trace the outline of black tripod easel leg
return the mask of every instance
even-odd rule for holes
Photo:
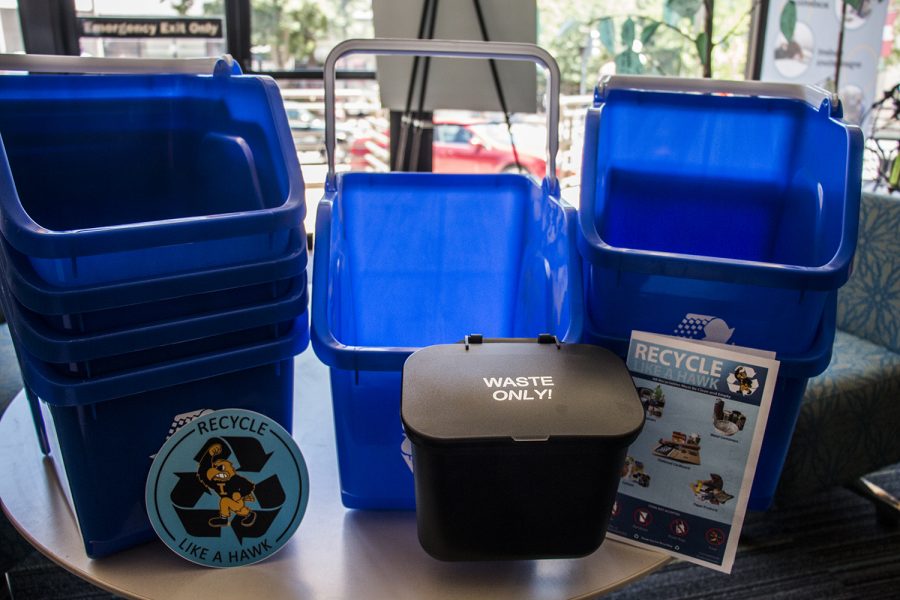
[[[410,127],[413,123],[412,107],[415,89],[418,78],[421,56],[414,56],[407,92],[404,111],[400,118],[399,133],[395,153],[392,159],[392,169],[396,171],[405,171],[409,169],[411,153],[409,149],[410,141]],[[433,35],[437,9],[437,0],[424,0],[420,20],[417,38],[422,39],[431,39]],[[423,78],[423,85],[427,75],[429,58],[425,57],[425,68],[426,74]],[[420,119],[423,101],[420,97],[419,106],[419,115],[416,115],[416,120]]]
[[[494,85],[507,127],[514,159],[518,172],[522,173],[522,168],[511,127],[511,117],[501,83],[495,59],[490,59],[489,64]],[[480,0],[473,0],[476,15],[483,41],[488,42],[490,40]]]
[[[431,130],[431,119],[426,123],[424,117],[424,106],[430,69],[431,57],[426,56],[424,59],[422,76],[419,91],[417,117],[414,122],[412,146],[411,147],[409,171],[418,171],[423,134],[429,144],[432,138],[424,133],[426,129]],[[427,33],[427,39],[433,39],[438,8],[438,0],[431,0],[432,8]],[[430,164],[428,170],[431,171]]]

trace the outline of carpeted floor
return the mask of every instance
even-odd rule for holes
[[[900,528],[879,522],[871,503],[844,489],[838,488],[810,498],[803,504],[750,515],[746,521],[734,570],[731,575],[724,575],[687,563],[676,563],[610,596],[616,600],[670,600],[715,599],[739,600],[753,598],[828,599],[900,598]],[[4,516],[0,513],[0,568],[6,575],[6,585],[0,585],[0,600],[13,596],[11,600],[111,599],[116,597],[90,585],[60,568],[31,548],[15,531]],[[0,329],[0,414],[22,386],[7,330],[4,324]],[[900,495],[900,468],[899,464],[870,477],[873,481],[896,495]]]
[[[732,575],[725,575],[687,563],[676,563],[610,596],[616,600],[666,600],[717,599],[738,600],[754,598],[826,599],[900,598],[900,527],[878,522],[872,503],[845,489],[837,488],[811,498],[802,504],[761,513],[751,513],[746,520]],[[872,481],[896,495],[900,493],[900,464],[870,476]]]
[[[57,566],[35,551],[6,574],[7,588],[6,593],[11,594],[12,600],[75,600],[116,599],[117,597],[93,586]]]

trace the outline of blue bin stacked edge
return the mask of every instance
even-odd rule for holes
[[[98,558],[154,538],[144,504],[144,483],[154,454],[176,428],[205,411],[237,407],[261,412],[291,430],[293,395],[293,360],[309,343],[307,266],[304,185],[277,85],[268,78],[243,76],[217,68],[215,75],[44,76],[0,77],[0,294],[42,444],[48,445],[74,508],[88,556]]]
[[[564,341],[579,341],[582,333],[581,261],[574,249],[575,209],[559,200],[559,192],[521,175],[370,174],[340,173],[318,206],[313,280],[312,345],[319,358],[330,367],[342,502],[346,507],[365,509],[412,509],[415,505],[411,450],[399,417],[402,366],[412,352],[427,345],[458,342],[471,332],[493,337],[530,337],[549,332]]]
[[[578,248],[584,260],[585,340],[623,352],[633,329],[775,351],[781,366],[749,504],[750,508],[765,509],[771,505],[808,378],[827,368],[834,336],[833,306],[837,289],[847,281],[856,244],[861,183],[862,135],[857,127],[842,123],[840,111],[826,100],[817,108],[795,99],[612,89],[601,95],[599,87],[586,121],[578,237]]]

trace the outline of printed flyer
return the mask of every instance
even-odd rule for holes
[[[609,536],[635,545],[661,550],[679,558],[728,573],[733,564],[778,371],[778,362],[771,353],[634,331],[626,359],[646,415],[644,430],[630,448],[625,462],[609,528]]]

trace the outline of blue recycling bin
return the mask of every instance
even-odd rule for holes
[[[600,82],[586,120],[578,245],[585,262],[586,307],[593,330],[603,336],[625,338],[634,330],[673,334],[795,354],[805,353],[814,341],[828,296],[848,279],[857,238],[863,139],[858,127],[841,122],[841,107],[829,94],[810,86],[611,76]]]
[[[240,75],[238,67],[220,63],[213,74],[37,75],[0,77],[0,232],[14,249],[26,256],[41,279],[62,288],[140,279],[268,259],[284,254],[293,231],[305,216],[304,186],[279,90],[271,78]]]
[[[26,384],[40,400],[56,467],[73,505],[87,555],[97,559],[155,538],[144,504],[144,488],[153,456],[180,422],[204,411],[237,407],[264,414],[291,431],[293,408],[293,356],[303,351],[309,340],[306,312],[291,330],[278,338],[96,378],[76,381],[63,377],[19,348],[20,364]]]
[[[523,174],[471,175],[408,173],[373,174],[333,172],[334,109],[326,103],[326,123],[330,169],[325,196],[318,206],[313,281],[312,343],[317,356],[330,367],[342,501],[347,508],[410,509],[415,505],[411,453],[399,416],[401,372],[407,356],[423,346],[460,341],[470,332],[492,337],[530,337],[549,332],[566,341],[579,341],[582,327],[581,263],[574,246],[575,210],[560,200],[553,159],[548,164],[548,175],[541,186]],[[337,45],[325,63],[326,99],[333,101],[334,63],[343,53],[407,54],[412,53],[536,60],[551,70],[550,158],[555,157],[559,78],[555,63],[547,53],[534,46],[398,40],[353,40]]]
[[[414,508],[414,494],[410,452],[399,417],[401,370],[407,356],[422,346],[460,341],[467,333],[481,333],[489,337],[533,337],[541,333],[554,333],[560,340],[577,341],[581,335],[580,261],[574,248],[575,210],[523,175],[350,174],[338,175],[337,189],[328,192],[318,207],[313,283],[313,347],[320,359],[330,367],[343,503],[350,508]]]
[[[750,500],[750,508],[765,509],[771,504],[808,379],[827,368],[835,332],[834,306],[837,290],[848,278],[857,242],[863,139],[859,128],[842,122],[840,102],[819,88],[781,84],[609,76],[600,81],[586,123],[577,247],[584,260],[586,341],[618,349],[638,330],[774,351],[781,366]]]

